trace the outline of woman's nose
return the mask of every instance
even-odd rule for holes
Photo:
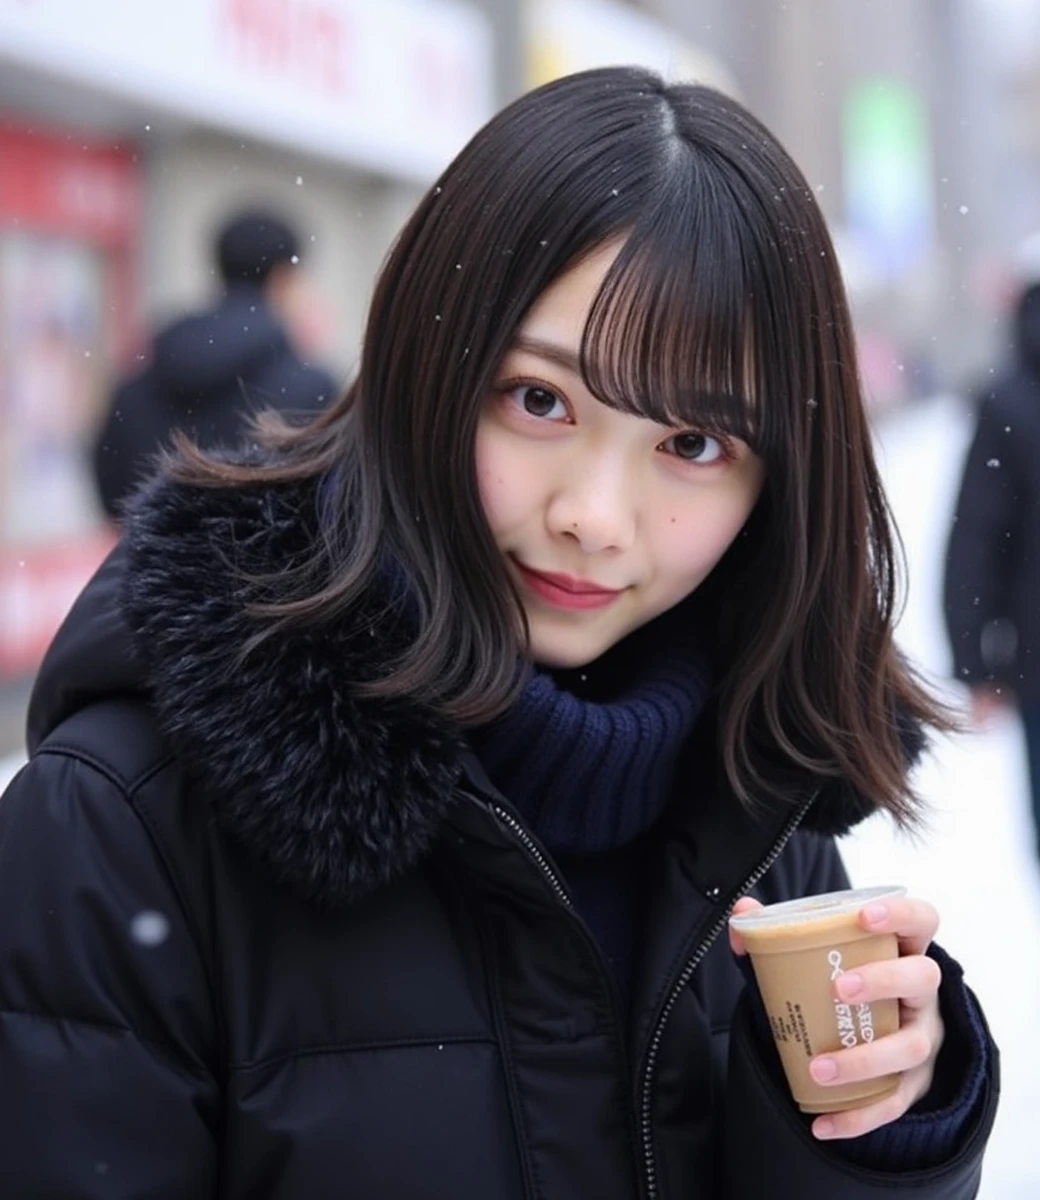
[[[634,488],[618,465],[601,465],[598,469],[574,470],[550,498],[546,515],[547,526],[552,534],[576,540],[586,554],[629,548],[635,538],[637,525]]]

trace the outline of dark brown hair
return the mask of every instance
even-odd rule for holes
[[[417,633],[384,678],[359,684],[372,694],[417,697],[463,725],[486,721],[512,700],[525,634],[523,614],[482,513],[474,467],[475,426],[497,369],[530,305],[551,281],[600,244],[623,236],[623,249],[606,277],[584,333],[583,369],[590,387],[603,402],[630,412],[711,432],[724,427],[747,438],[766,463],[766,489],[744,531],[702,590],[722,655],[719,707],[721,760],[734,789],[746,801],[772,785],[769,765],[778,762],[842,778],[906,823],[915,816],[897,724],[947,726],[947,718],[902,663],[892,643],[897,563],[892,525],[877,473],[859,384],[851,323],[832,244],[810,187],[775,138],[734,100],[702,86],[668,85],[644,69],[609,68],[566,77],[519,98],[478,132],[423,198],[387,258],[373,297],[357,379],[339,404],[302,431],[269,420],[262,435],[273,454],[263,467],[219,464],[188,448],[172,468],[183,481],[217,486],[320,477],[327,516],[311,561],[287,577],[283,599],[258,613],[258,643],[281,624],[322,621],[347,614],[389,555],[406,576],[418,610]]]

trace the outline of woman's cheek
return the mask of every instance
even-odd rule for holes
[[[517,455],[510,456],[509,449],[490,431],[478,433],[476,452],[476,473],[479,493],[486,518],[493,531],[497,531],[504,525],[508,524],[516,506],[516,500],[521,490],[515,478]]]
[[[694,512],[674,513],[665,525],[658,553],[658,560],[669,564],[695,583],[705,578],[724,555],[738,535],[748,516],[742,505],[739,510],[729,505],[707,505]]]

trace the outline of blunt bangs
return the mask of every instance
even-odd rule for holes
[[[757,450],[761,423],[755,398],[761,395],[755,359],[754,288],[749,265],[758,258],[750,226],[738,216],[733,196],[718,167],[686,148],[649,211],[631,228],[597,296],[585,328],[582,347],[582,371],[588,387],[599,400],[613,408],[671,426],[687,426],[705,432],[738,437]]]

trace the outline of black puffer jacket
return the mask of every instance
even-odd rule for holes
[[[1024,704],[1040,705],[1040,468],[1040,285],[1035,285],[1022,296],[1016,318],[1016,363],[978,396],[977,424],[963,470],[955,518],[948,543],[945,573],[944,610],[957,679],[968,684],[992,683],[1003,685]]]
[[[147,367],[117,386],[93,447],[93,468],[100,502],[111,517],[120,518],[123,503],[150,468],[152,460],[176,429],[186,432],[206,449],[238,445],[251,415],[268,408],[287,414],[313,415],[335,398],[337,387],[329,373],[302,360],[291,346],[287,333],[267,303],[262,287],[236,282],[213,309],[180,318],[155,335]]]
[[[717,782],[699,776],[663,821],[630,1031],[620,1028],[605,962],[548,860],[454,734],[419,705],[352,700],[345,682],[373,672],[393,648],[378,606],[316,632],[288,634],[241,664],[249,587],[231,568],[278,570],[313,537],[314,494],[300,488],[229,493],[154,486],[119,549],[78,603],[44,664],[31,709],[31,760],[0,805],[0,1195],[87,1200],[341,1200],[638,1200],[882,1200],[903,1189],[919,1200],[965,1200],[974,1195],[995,1101],[994,1081],[957,1159],[936,1170],[896,1177],[851,1166],[815,1140],[756,1050],[741,982],[723,932],[730,904],[749,888],[767,901],[841,886],[846,880],[829,834],[862,818],[868,807],[844,789],[791,779],[789,803],[765,806],[752,821]]]

